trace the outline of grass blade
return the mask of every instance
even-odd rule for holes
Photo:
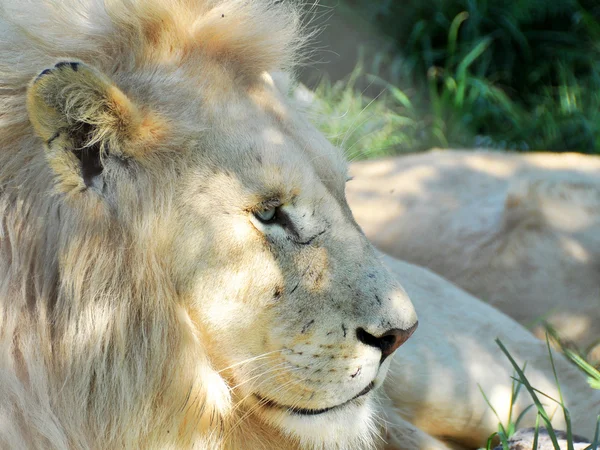
[[[552,352],[549,341],[549,337],[546,333],[546,342],[551,364],[552,369],[554,376],[557,388],[559,394],[560,404],[563,410],[566,425],[567,441],[567,450],[574,450],[571,419],[569,411],[565,406],[561,388],[556,369]]]
[[[509,360],[519,376],[523,384],[528,391],[539,413],[546,425],[547,431],[555,449],[560,450],[560,446],[549,417],[538,397],[536,392],[527,379],[517,363],[501,341],[498,339],[495,340],[501,350]]]
[[[502,424],[502,421],[499,416],[497,412],[489,400],[482,388],[481,385],[478,384],[479,389],[486,402],[498,420],[499,424],[499,428],[501,432],[501,434],[504,434],[504,436],[507,436],[506,430]]]
[[[460,63],[457,68],[457,79],[464,79],[466,74],[467,69],[469,68],[478,57],[482,55],[492,42],[492,38],[486,37],[479,42],[463,59]]]
[[[532,448],[533,449],[537,450],[538,448],[539,428],[539,423],[540,415],[539,412],[536,416],[536,420],[534,432],[534,439],[533,443]]]
[[[520,413],[515,422],[515,429],[518,429],[519,424],[524,417],[527,412],[533,407],[536,406],[533,404],[531,404],[528,406]]]
[[[593,389],[600,389],[600,370],[599,370],[587,361],[576,351],[564,345],[558,334],[554,328],[548,324],[545,324],[546,331],[555,342],[559,345],[560,349],[565,355],[572,362],[588,375],[588,382]]]
[[[600,444],[600,416],[599,414],[597,421],[597,422],[594,439],[591,448],[592,446],[591,450],[597,450],[597,449]]]
[[[456,15],[450,27],[448,35],[448,55],[451,59],[456,53],[456,49],[458,36],[458,31],[462,23],[469,18],[468,12],[464,11]]]
[[[467,70],[472,65],[474,61],[484,53],[491,43],[491,38],[487,37],[479,42],[463,59],[457,67],[456,76],[458,87],[456,98],[456,106],[462,107],[466,89],[467,82],[466,79]]]
[[[522,384],[519,380],[516,380],[513,376],[513,380],[511,390],[511,400],[509,410],[508,420],[509,424],[512,424],[513,407],[517,400],[519,395]],[[527,362],[525,362],[522,368],[523,373],[525,373],[527,365]],[[515,425],[518,424],[518,419]],[[526,410],[530,409],[528,407]]]
[[[494,433],[488,437],[486,444],[486,450],[493,450],[492,447],[494,438],[499,434],[496,432]]]

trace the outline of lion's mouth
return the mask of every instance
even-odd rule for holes
[[[344,402],[334,406],[320,409],[307,409],[282,405],[274,401],[261,396],[257,394],[253,394],[260,402],[264,406],[271,408],[283,409],[290,413],[295,415],[312,416],[322,414],[332,410],[340,408],[370,392],[374,387],[374,382],[372,382],[355,396],[352,398]]]

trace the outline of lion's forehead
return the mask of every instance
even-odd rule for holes
[[[242,96],[240,102],[231,102],[217,117],[210,114],[197,118],[197,131],[192,129],[194,136],[191,157],[193,162],[192,168],[197,174],[197,184],[209,180],[215,174],[225,174],[230,181],[234,178],[240,190],[259,195],[272,196],[284,195],[289,198],[305,195],[313,196],[315,202],[328,198],[327,191],[340,200],[343,196],[344,186],[347,175],[347,164],[343,153],[332,145],[303,117],[295,113],[281,114],[289,106],[275,93],[267,93],[275,106],[271,108],[264,104],[268,100],[262,99],[263,104],[256,105],[251,98]],[[216,186],[212,179],[209,184]]]
[[[234,173],[244,172],[258,176],[263,172],[267,175],[281,173],[292,182],[297,172],[312,171],[328,188],[340,191],[347,176],[347,162],[344,153],[328,141],[293,103],[269,77],[266,72],[242,85],[234,82],[230,73],[217,70],[217,62],[203,58],[201,78],[197,72],[197,68],[150,64],[147,68],[134,74],[122,73],[115,75],[121,88],[158,116],[164,116],[165,122],[172,126],[171,135],[177,135],[177,143],[186,142],[194,154],[191,158],[203,165],[207,159],[217,168]]]

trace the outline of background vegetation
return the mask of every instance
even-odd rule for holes
[[[350,159],[368,158],[424,150],[434,147],[486,148],[522,151],[575,151],[600,155],[600,0],[347,0],[335,0],[336,9],[365,19],[376,32],[382,32],[392,45],[377,51],[366,47],[355,69],[347,78],[334,81],[324,77],[315,87],[311,100],[317,124],[332,141],[346,150]],[[531,396],[531,408],[537,412],[534,448],[537,444],[538,429],[545,428],[556,450],[561,448],[544,406],[560,405],[566,421],[567,450],[575,448],[569,412],[560,398],[550,398],[528,382],[525,367],[519,367],[502,344],[497,342],[515,369],[512,402],[521,394]],[[586,360],[586,352],[563,343],[553,330],[549,329],[551,342],[587,375],[591,389],[600,389],[600,370]],[[508,450],[509,440],[519,428],[522,415],[513,418],[512,407],[508,418],[498,416],[498,430],[487,442],[486,449],[499,447]],[[600,415],[596,429],[588,450],[600,449]],[[555,373],[556,382],[560,388],[560,374]]]
[[[328,118],[321,125],[323,131],[348,150],[351,157],[368,157],[422,150],[434,147],[486,147],[524,151],[536,150],[573,151],[600,154],[600,3],[596,0],[429,0],[341,0],[340,9],[362,16],[393,43],[393,50],[367,55],[368,63],[360,63],[349,79],[335,83],[324,80],[316,87],[317,103]],[[362,92],[369,85],[368,95]]]

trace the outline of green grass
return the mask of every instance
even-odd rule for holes
[[[557,434],[551,422],[551,418],[544,407],[541,397],[559,405],[565,419],[566,429],[562,430],[566,433],[567,450],[574,450],[573,430],[569,409],[565,406],[550,344],[550,336],[555,341],[559,338],[554,331],[550,330],[546,341],[550,360],[559,396],[558,400],[548,396],[531,385],[525,373],[526,366],[520,367],[510,353],[498,338],[496,342],[515,370],[511,395],[509,413],[506,422],[501,418],[491,404],[486,395],[480,387],[483,396],[498,420],[498,430],[489,437],[486,444],[486,450],[494,449],[498,441],[504,450],[509,450],[509,439],[516,432],[523,417],[531,408],[535,407],[537,411],[534,435],[533,449],[537,448],[539,431],[541,424],[545,428],[555,450],[560,450]],[[580,354],[571,351],[564,354],[588,375],[591,388],[600,389],[600,371],[587,362]],[[513,408],[523,386],[532,399],[532,404],[514,419]],[[600,444],[600,416],[598,416],[595,433],[591,445],[585,450],[597,450]],[[562,348],[563,351],[568,349]]]
[[[519,425],[522,419],[525,415],[534,405],[530,405],[521,412],[518,417],[513,418],[514,406],[519,396],[521,388],[523,384],[513,379],[513,382],[511,392],[509,412],[507,420],[505,423],[492,405],[482,388],[479,386],[480,391],[486,402],[498,420],[498,431],[492,434],[487,441],[486,449],[494,448],[494,441],[498,438],[504,449],[508,449],[509,444],[508,439],[519,429]],[[522,370],[524,373],[525,369],[525,365]],[[536,424],[536,429],[538,428]]]
[[[471,147],[483,145],[494,148],[528,149],[523,142],[493,141],[477,134],[474,129],[475,120],[484,120],[483,114],[475,115],[474,110],[487,109],[487,120],[518,123],[516,108],[503,93],[485,80],[464,76],[464,66],[457,67],[455,72],[432,72],[430,76],[429,97],[413,90],[403,90],[384,81],[376,75],[365,74],[360,63],[348,79],[334,83],[324,79],[315,90],[314,120],[324,134],[335,144],[343,148],[351,160],[372,158],[425,150],[434,147]],[[380,90],[374,98],[364,94],[356,85],[367,86],[369,91]],[[443,90],[437,87],[443,85]]]
[[[600,367],[595,366],[590,363],[587,358],[589,351],[597,346],[597,342],[593,343],[589,348],[583,350],[565,342],[558,334],[554,328],[548,324],[545,324],[546,329],[549,337],[552,341],[568,359],[580,369],[588,378],[588,382],[592,388],[600,390]]]
[[[363,73],[360,64],[349,79],[333,83],[327,80],[322,81],[315,90],[319,117],[317,124],[333,143],[345,149],[351,159],[363,159],[425,150],[434,147],[472,148],[481,147],[502,150],[528,151],[532,150],[575,151],[600,154],[600,85],[596,91],[582,84],[565,71],[563,84],[557,87],[546,87],[543,92],[536,94],[537,104],[533,110],[526,110],[491,81],[468,73],[469,64],[485,52],[488,41],[482,41],[458,64],[442,69],[432,69],[428,76],[427,90],[403,89],[383,81],[380,77]],[[379,86],[381,93],[372,98],[357,89],[356,85]]]
[[[498,0],[409,0],[405,2],[345,0],[398,43],[399,54],[395,55],[378,54],[370,55],[373,62],[369,70],[363,71],[361,63],[346,84],[324,81],[316,90],[324,106],[323,111],[331,113],[333,123],[323,124],[324,132],[347,138],[340,141],[352,156],[369,157],[417,151],[433,147],[483,147],[524,151],[536,150],[571,151],[600,154],[600,7],[590,0],[566,0],[562,3],[540,0],[520,0],[513,2]],[[385,91],[375,99],[366,97],[360,89],[374,83]],[[384,83],[383,79],[393,80],[394,84]]]
[[[323,133],[336,145],[345,149],[350,160],[363,159],[389,155],[413,150],[419,148],[420,134],[423,128],[411,105],[402,105],[401,101],[393,97],[394,90],[382,87],[380,95],[371,98],[363,94],[356,86],[357,81],[366,82],[360,63],[347,80],[332,83],[327,80],[322,81],[315,91],[315,103],[311,109],[315,121]]]

